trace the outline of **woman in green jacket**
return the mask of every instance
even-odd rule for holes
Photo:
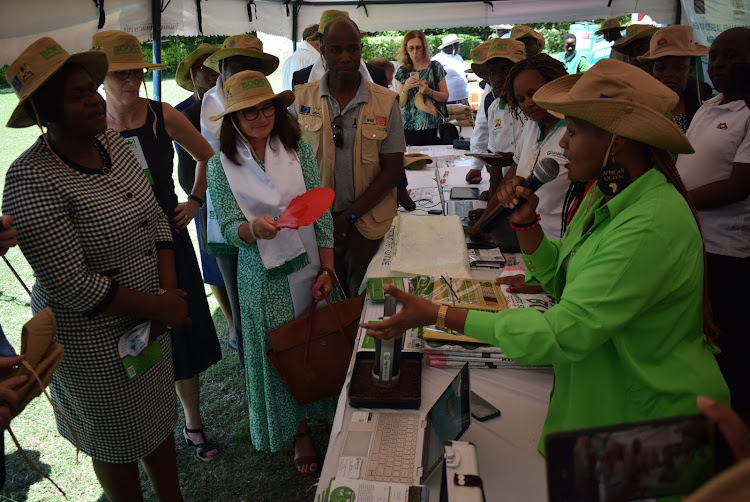
[[[693,153],[692,146],[668,114],[679,99],[675,93],[638,68],[617,61],[603,60],[586,73],[562,77],[540,88],[532,99],[540,106],[567,119],[567,131],[561,140],[571,181],[598,180],[560,240],[548,240],[540,228],[535,210],[539,199],[516,181],[498,191],[499,202],[514,209],[522,197],[529,201],[512,212],[510,220],[517,232],[527,270],[527,281],[540,284],[556,299],[556,305],[543,313],[530,308],[491,313],[442,307],[396,290],[388,289],[404,306],[400,313],[372,328],[375,336],[390,338],[410,327],[437,324],[501,347],[506,354],[520,364],[550,364],[554,366],[555,383],[539,449],[544,453],[544,436],[553,432],[696,413],[696,396],[705,395],[727,403],[730,395],[712,354],[715,333],[703,280],[704,256],[700,230],[695,212],[668,152]]]

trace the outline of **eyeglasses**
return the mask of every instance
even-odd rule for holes
[[[217,73],[218,75],[218,72],[212,68],[209,67],[204,65],[200,65],[202,66],[193,67],[193,70],[200,70],[212,73]]]
[[[334,145],[338,148],[343,148],[344,140],[342,128],[342,115],[337,115],[333,120],[333,130],[334,134],[333,137]]]
[[[129,79],[131,75],[135,76],[137,80],[138,79],[143,79],[145,75],[146,71],[145,69],[134,69],[130,70],[125,70],[115,71],[111,73],[118,79],[122,81],[125,81]]]
[[[257,119],[261,110],[263,115],[268,118],[274,116],[276,111],[274,104],[270,103],[261,109],[255,107],[243,109],[240,112],[245,120],[251,121]]]

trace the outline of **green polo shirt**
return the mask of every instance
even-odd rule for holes
[[[589,193],[561,240],[543,240],[535,254],[524,255],[528,278],[544,287],[557,301],[545,314],[529,307],[494,313],[471,311],[466,319],[465,334],[499,346],[518,364],[552,364],[555,372],[555,382],[539,448],[544,454],[544,437],[552,432],[696,413],[696,395],[704,395],[728,404],[730,394],[702,332],[703,253],[701,236],[686,201],[660,171],[652,168],[606,204],[600,191]]]

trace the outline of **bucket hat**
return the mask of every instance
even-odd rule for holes
[[[124,31],[118,30],[107,30],[95,33],[92,38],[92,50],[105,52],[108,62],[108,72],[139,69],[162,69],[167,67],[163,64],[151,63],[146,62],[143,55],[141,47],[141,42],[133,35]]]
[[[510,34],[510,38],[517,40],[520,40],[524,38],[533,37],[539,42],[540,46],[540,50],[543,50],[546,44],[544,36],[528,26],[522,25],[515,25],[511,30]]]
[[[433,160],[430,156],[424,154],[414,153],[404,154],[403,159],[404,168],[412,170],[419,170],[424,168],[428,164],[432,164]]]
[[[447,46],[452,45],[456,43],[461,43],[465,41],[465,39],[458,36],[454,34],[450,34],[442,38],[442,43],[438,46],[438,50],[442,49]]]
[[[626,27],[620,25],[619,19],[615,17],[616,18],[609,18],[604,21],[600,24],[600,29],[595,32],[596,35],[600,35],[607,31],[617,29],[621,30]]]
[[[326,25],[337,18],[343,17],[350,18],[348,11],[336,10],[327,10],[322,12],[319,24],[318,31],[305,40],[309,42],[319,41],[322,35],[324,34]],[[367,33],[359,29],[360,36],[363,36]]]
[[[610,59],[603,59],[585,73],[561,77],[541,87],[533,96],[534,103],[558,116],[564,116],[582,119],[608,132],[675,153],[693,153],[694,149],[672,118],[671,112],[679,101],[678,95],[636,66]]]
[[[625,36],[617,41],[612,45],[612,49],[622,53],[628,45],[637,40],[646,38],[650,38],[659,30],[656,26],[644,24],[632,24],[627,27]]]
[[[204,64],[218,72],[219,72],[219,62],[224,59],[235,56],[243,56],[261,60],[259,71],[265,75],[269,75],[275,71],[279,65],[279,59],[275,56],[263,52],[263,45],[262,41],[253,35],[242,34],[229,37],[222,43],[222,48],[207,58]]]
[[[191,69],[197,60],[206,55],[212,55],[220,49],[205,43],[202,44],[182,60],[179,64],[176,72],[175,79],[176,83],[181,87],[191,92],[195,91],[194,85],[190,73]]]
[[[209,117],[213,122],[229,114],[245,109],[253,107],[262,102],[268,100],[274,101],[278,99],[285,108],[289,106],[295,101],[294,92],[286,90],[275,94],[268,80],[261,72],[246,70],[235,74],[224,83],[225,104],[226,108],[222,114]]]
[[[49,37],[44,37],[37,40],[27,47],[9,66],[6,71],[6,80],[13,88],[18,98],[19,102],[7,123],[7,127],[20,128],[36,125],[36,119],[26,111],[26,101],[46,82],[66,64],[80,64],[87,70],[95,82],[103,82],[107,72],[107,58],[104,53],[92,51],[70,54],[53,39]]]
[[[659,58],[667,56],[691,56],[698,57],[707,55],[709,51],[709,47],[695,43],[693,33],[693,27],[684,25],[675,25],[662,28],[655,32],[650,42],[650,50],[638,58],[639,61],[652,61]]]
[[[476,59],[471,65],[472,70],[482,79],[487,80],[488,77],[486,64],[489,60],[499,58],[504,58],[509,60],[515,64],[525,59],[525,47],[522,41],[510,38],[496,38],[488,41],[488,45],[476,54],[480,59]]]

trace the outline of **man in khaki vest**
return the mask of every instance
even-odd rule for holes
[[[319,47],[328,69],[320,80],[295,87],[296,100],[293,106],[304,136],[315,150],[323,186],[335,189],[336,195],[332,208],[334,223],[336,272],[348,295],[353,296],[357,294],[368,265],[397,213],[396,186],[404,176],[403,163],[405,141],[396,93],[364,79],[359,70],[362,46],[359,29],[351,19],[343,17],[327,23]]]

